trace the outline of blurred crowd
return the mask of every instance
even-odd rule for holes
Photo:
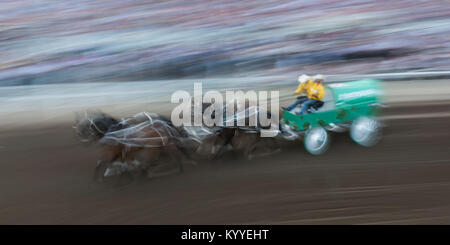
[[[290,1],[272,0],[192,0],[188,1],[176,0],[145,1],[137,0],[35,0],[2,0],[0,10],[0,85],[8,85],[103,81],[130,81],[159,79],[277,75],[293,73],[352,74],[411,71],[441,71],[450,69],[450,2],[446,0],[294,0]]]

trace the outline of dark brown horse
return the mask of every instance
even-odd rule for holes
[[[204,123],[200,126],[183,126],[178,129],[182,134],[184,138],[185,148],[189,148],[190,154],[194,159],[201,160],[211,160],[216,158],[224,152],[229,144],[234,133],[234,129],[224,127],[220,126],[206,126]],[[202,115],[207,108],[212,105],[209,103],[203,103],[201,105]],[[194,104],[192,104],[191,112],[191,121],[194,121]],[[230,149],[230,146],[227,148]]]
[[[120,122],[107,114],[96,112],[89,112],[82,118],[78,118],[75,126],[76,132],[81,141],[86,142],[98,142],[102,147],[102,153],[94,172],[94,181],[98,182],[102,182],[108,169],[114,167],[113,163],[117,161],[126,164],[125,168],[141,176],[151,177],[148,170],[164,151],[170,156],[178,167],[179,172],[183,172],[183,159],[187,156],[184,151],[183,145],[179,141],[181,136],[177,130],[172,126],[171,122],[155,114],[141,113],[131,118],[124,119]],[[163,167],[167,164],[159,164]]]
[[[194,155],[203,157],[210,160],[218,157],[228,151],[233,151],[234,155],[241,155],[248,159],[260,156],[271,154],[280,150],[276,140],[273,138],[262,138],[260,132],[264,129],[268,129],[268,127],[263,127],[257,118],[256,125],[250,125],[250,118],[256,115],[255,113],[266,113],[269,118],[272,116],[270,112],[257,107],[251,107],[247,102],[244,107],[238,108],[237,104],[234,104],[234,111],[231,118],[226,117],[226,106],[222,107],[223,117],[223,126],[208,127],[204,125],[200,126],[184,127],[184,134],[193,141],[189,144],[195,146]],[[208,103],[202,103],[202,112],[212,105]],[[238,119],[243,119],[244,126],[237,125]],[[230,120],[232,125],[226,124]],[[211,115],[214,119],[215,114]]]
[[[246,126],[235,126],[233,136],[231,139],[230,144],[235,154],[240,155],[248,159],[270,155],[279,152],[281,149],[275,137],[262,137],[261,130],[270,130],[270,126],[263,125],[259,119],[258,115],[263,113],[268,119],[274,116],[280,116],[278,115],[274,115],[269,111],[257,106],[250,106],[247,102],[240,110],[235,106],[236,111],[235,112],[236,117],[244,120]],[[252,117],[256,117],[256,123],[254,126],[250,122]],[[280,129],[280,124],[278,124],[276,130],[281,132]]]

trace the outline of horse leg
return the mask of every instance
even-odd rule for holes
[[[223,152],[224,140],[219,136],[215,136],[215,137],[210,145],[210,152],[208,160],[212,160],[219,157]]]
[[[278,143],[272,138],[260,138],[255,142],[249,146],[246,153],[247,159],[251,160],[255,157],[261,157],[268,156],[273,154],[278,153],[282,150],[281,149]],[[264,148],[263,152],[258,154],[254,154],[253,151],[258,148],[261,143],[263,143],[263,148]]]
[[[153,148],[159,150],[164,149],[164,153],[168,153],[166,154],[171,158],[168,162],[163,159],[165,158],[163,158],[159,161],[155,161],[156,165],[149,165],[148,169],[147,170],[147,178],[152,179],[158,177],[169,175],[177,172],[178,170],[173,168],[172,163],[175,162],[176,164],[180,164],[182,165],[181,159],[177,161],[177,154],[174,150],[173,148],[169,150],[166,148]],[[175,160],[173,161],[169,161],[173,159]],[[181,169],[180,172],[182,171]]]
[[[179,150],[175,144],[170,144],[166,146],[165,149],[171,158],[178,164],[179,171],[181,174],[184,170],[183,161],[182,162],[183,154],[180,150]]]
[[[227,152],[233,149],[232,145],[232,141],[236,131],[237,130],[233,129],[226,128],[218,135],[215,138],[212,149],[212,158],[218,158],[220,157]]]
[[[243,156],[245,157],[246,155],[246,149],[250,147],[252,145],[250,139],[251,135],[247,134],[246,134],[244,130],[236,129],[235,133],[232,138],[230,142],[233,152],[233,156],[237,159],[238,159]]]
[[[254,157],[252,153],[257,147],[257,145],[261,142],[261,138],[256,134],[250,134],[249,136],[244,139],[244,143],[242,151],[245,159],[250,160]]]
[[[136,155],[134,160],[139,162],[140,164],[137,169],[136,176],[139,180],[141,180],[145,178],[151,178],[150,173],[150,167],[151,169],[153,163],[157,162],[159,158],[161,153],[161,149],[156,147],[154,148],[144,148],[139,152]]]
[[[109,147],[104,150],[100,160],[97,161],[97,165],[94,171],[93,181],[96,182],[103,182],[105,172],[110,165],[112,163],[117,159],[120,157],[120,152],[121,154],[120,148],[116,147]]]
[[[141,176],[145,176],[145,161],[143,161],[139,158],[139,154],[142,152],[142,148],[135,148],[135,147],[130,149],[124,154],[122,154],[122,162],[126,164],[127,166],[127,171],[123,172],[120,177],[129,176],[131,176],[132,182],[139,182],[139,180],[143,177]],[[122,178],[119,178],[118,182],[117,180],[117,185],[119,185],[121,181]]]
[[[218,136],[216,135],[212,135],[202,140],[202,141],[198,146],[195,152],[195,154],[201,158],[208,159],[206,160],[211,160],[213,159],[215,155],[215,151],[214,146]]]
[[[276,139],[272,137],[268,139],[270,143],[269,146],[270,149],[272,149],[272,152],[270,153],[278,153],[282,151],[280,144],[275,140]]]
[[[106,171],[108,164],[105,162],[107,161],[99,160],[97,162],[96,168],[94,169],[93,180],[95,182],[101,182],[102,178],[99,177],[102,177],[98,175],[102,174]]]
[[[185,143],[179,141],[175,143],[175,144],[177,148],[181,153],[182,157],[182,159],[186,161],[186,163],[192,164],[192,165],[196,166],[197,164],[197,162],[193,159],[186,146],[185,147]]]

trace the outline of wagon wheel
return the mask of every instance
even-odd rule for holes
[[[304,145],[306,149],[310,154],[315,155],[320,155],[326,152],[329,146],[330,141],[330,137],[328,133],[324,128],[320,127],[313,127],[306,132],[304,140]]]
[[[353,141],[354,141],[360,145],[367,147],[373,146],[378,143],[382,136],[382,128],[380,123],[376,119],[369,117],[358,117],[352,124],[350,128],[350,135]]]

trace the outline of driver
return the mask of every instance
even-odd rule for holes
[[[323,98],[324,94],[324,88],[323,83],[324,79],[323,75],[318,74],[320,75],[317,75],[312,78],[313,82],[306,88],[307,90],[307,100],[303,103],[301,108],[300,115],[302,115],[312,106],[318,103],[321,103],[321,99]]]
[[[293,93],[296,94],[300,94],[304,92],[307,93],[308,89],[313,83],[313,79],[309,76],[305,74],[302,75],[298,77],[298,79],[299,84],[297,90]],[[287,110],[289,111],[293,109],[298,105],[303,103],[309,99],[305,96],[299,96],[295,102],[286,108],[282,107],[282,109]]]

